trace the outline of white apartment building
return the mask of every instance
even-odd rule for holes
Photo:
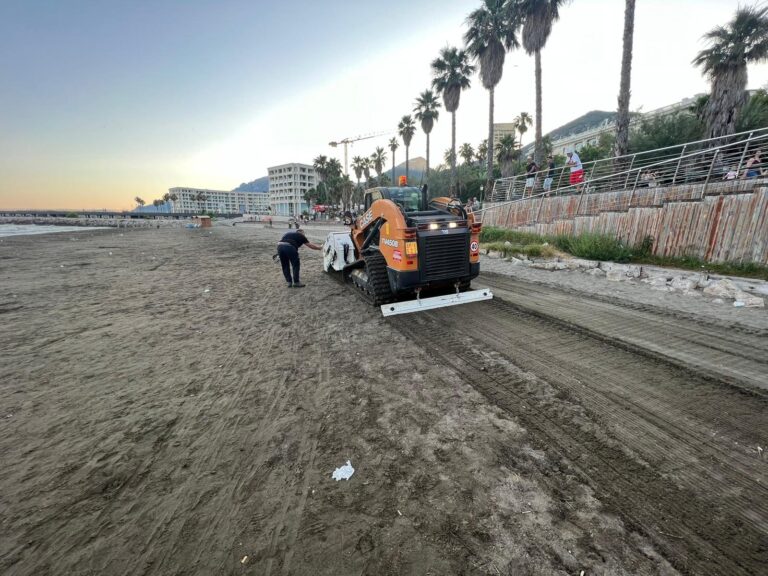
[[[493,149],[495,150],[497,143],[506,135],[511,135],[517,142],[517,127],[515,123],[494,123]]]
[[[269,193],[224,191],[182,187],[169,188],[169,193],[177,199],[170,201],[171,212],[186,213],[199,213],[203,211],[224,214],[244,213],[253,214],[269,214],[270,210]]]
[[[578,150],[587,145],[597,146],[602,133],[614,133],[616,128],[615,119],[606,119],[599,125],[588,130],[570,134],[552,141],[553,155],[565,155],[568,149]],[[645,119],[676,113],[690,108],[702,94],[700,93],[690,98],[686,98],[678,102],[640,114],[636,115],[630,119],[630,125],[635,124]],[[530,143],[523,148],[523,154],[532,153],[534,143]]]
[[[317,177],[313,166],[299,163],[290,163],[268,168],[269,188],[269,200],[275,215],[284,216],[299,216],[304,211],[309,211],[310,207],[305,199],[305,192],[317,186]]]

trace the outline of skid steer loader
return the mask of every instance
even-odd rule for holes
[[[387,316],[490,299],[493,295],[489,289],[469,291],[471,282],[479,273],[479,234],[481,227],[472,214],[466,212],[459,201],[444,197],[429,200],[426,185],[421,188],[408,186],[371,188],[364,192],[364,213],[353,222],[350,233],[330,233],[323,247],[325,272],[340,271],[346,281],[351,282],[371,304],[381,306],[382,313]]]

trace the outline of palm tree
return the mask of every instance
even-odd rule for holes
[[[373,163],[369,157],[363,157],[361,165],[364,173],[367,185],[371,184],[370,183],[371,175],[371,168],[373,167]]]
[[[399,143],[396,137],[390,139],[388,146],[392,154],[392,183],[394,186],[395,180],[395,152],[399,147]]]
[[[458,155],[464,160],[464,165],[469,165],[472,163],[475,153],[474,149],[472,147],[470,143],[464,143],[460,148]]]
[[[450,148],[449,148],[444,151],[443,159],[445,164],[449,165],[447,166],[452,166],[455,161],[455,155],[452,149]]]
[[[523,47],[528,55],[534,55],[535,59],[536,111],[535,154],[535,161],[539,164],[543,161],[542,140],[542,92],[541,51],[545,46],[551,32],[553,23],[559,19],[559,10],[568,0],[518,0],[515,9],[523,20],[522,37]]]
[[[384,164],[387,160],[387,156],[385,151],[383,147],[376,147],[375,152],[371,155],[371,159],[372,165],[377,174],[380,181],[383,170]]]
[[[530,115],[526,112],[522,112],[519,116],[515,118],[513,122],[516,126],[517,130],[520,134],[519,146],[522,147],[522,139],[529,126],[532,124],[532,119]]]
[[[320,155],[313,160],[313,166],[317,174],[320,181],[323,181],[327,175],[328,161],[327,157],[323,155]]]
[[[311,210],[317,203],[318,197],[318,191],[314,187],[307,190],[304,194],[304,198]]]
[[[319,174],[323,188],[328,203],[336,205],[342,202],[342,178],[343,168],[338,159],[334,158],[328,160],[323,156],[319,156],[314,162],[320,168]],[[324,160],[324,162],[317,162],[318,159]],[[319,186],[318,193],[320,193]]]
[[[405,172],[406,182],[408,182],[409,170],[409,148],[411,141],[416,129],[414,121],[410,114],[403,117],[398,125],[398,132],[404,143],[406,152]]]
[[[470,76],[474,71],[474,66],[469,63],[469,57],[466,51],[451,47],[446,47],[441,50],[439,57],[432,62],[433,80],[432,85],[435,90],[442,94],[445,109],[452,114],[451,178],[450,182],[451,192],[456,193],[457,172],[456,167],[456,114],[460,101],[461,91],[471,86]]]
[[[199,210],[202,213],[204,210],[204,206],[207,199],[207,197],[205,193],[201,191],[200,191],[195,194],[194,199],[198,204]]]
[[[631,70],[633,42],[635,0],[626,0],[625,8],[622,65],[616,124],[616,135],[614,147],[614,156],[621,156],[626,155],[628,151],[629,131],[629,112],[630,90]]]
[[[486,139],[481,142],[478,146],[475,157],[478,163],[478,164],[482,164],[486,160],[488,148],[488,140]]]
[[[467,22],[469,28],[464,36],[468,52],[480,63],[480,76],[482,84],[489,92],[489,108],[488,141],[493,142],[494,96],[495,87],[501,80],[506,51],[520,46],[515,35],[519,25],[516,10],[510,8],[510,3],[506,0],[483,0],[483,5],[468,15]],[[493,151],[487,150],[486,193],[489,193],[492,186],[493,164]]]
[[[354,185],[348,175],[344,174],[340,181],[341,193],[343,198],[344,206],[346,210],[350,210],[351,208],[353,198],[355,189]]]
[[[514,136],[510,134],[506,134],[500,138],[496,145],[495,150],[499,164],[501,168],[502,177],[507,177],[511,176],[512,171],[511,169],[513,161],[519,156]]]
[[[145,205],[145,201],[141,198],[137,196],[137,197],[133,198],[137,205],[137,209],[139,209],[141,208]]]
[[[710,139],[735,133],[737,118],[748,97],[746,91],[748,77],[747,64],[768,60],[768,6],[759,7],[738,7],[733,19],[725,26],[718,26],[703,36],[710,44],[709,48],[701,51],[692,62],[696,65],[700,66],[711,82],[711,92],[704,114]]]
[[[318,182],[318,189],[322,183],[324,191],[326,195],[328,194],[327,187],[325,184],[326,179],[328,175],[328,161],[327,157],[323,155],[320,155],[313,160],[313,167],[317,176]]]
[[[440,104],[437,98],[431,90],[424,90],[416,100],[416,105],[414,109],[416,120],[420,121],[422,129],[426,135],[426,179],[429,180],[430,164],[430,134],[435,121],[438,120]]]
[[[167,212],[170,213],[171,211],[172,205],[171,207],[171,202],[175,202],[178,200],[178,196],[174,193],[166,193],[163,197],[164,201],[166,202]]]
[[[542,138],[542,146],[546,158],[553,154],[553,147],[552,140],[551,136],[547,135]]]
[[[363,159],[359,156],[354,156],[352,160],[352,167],[356,177],[357,183],[357,188],[360,189],[360,182],[363,172]]]

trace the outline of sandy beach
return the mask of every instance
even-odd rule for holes
[[[0,573],[7,575],[174,575],[243,574],[264,575],[537,574],[552,575],[758,574],[768,563],[768,394],[759,382],[768,372],[768,313],[764,310],[713,311],[706,302],[655,293],[646,302],[638,290],[607,284],[590,294],[587,284],[562,287],[554,274],[528,270],[523,278],[485,271],[476,283],[495,290],[494,301],[387,319],[322,270],[320,253],[302,249],[302,289],[287,289],[271,254],[282,231],[258,224],[194,229],[104,230],[5,238],[0,243],[0,510]],[[333,481],[331,473],[349,460],[356,471],[349,481]],[[321,242],[327,230],[309,228],[310,239]]]

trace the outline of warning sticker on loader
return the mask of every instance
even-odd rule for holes
[[[479,247],[477,240],[470,243],[470,250],[473,252],[477,252]]]

